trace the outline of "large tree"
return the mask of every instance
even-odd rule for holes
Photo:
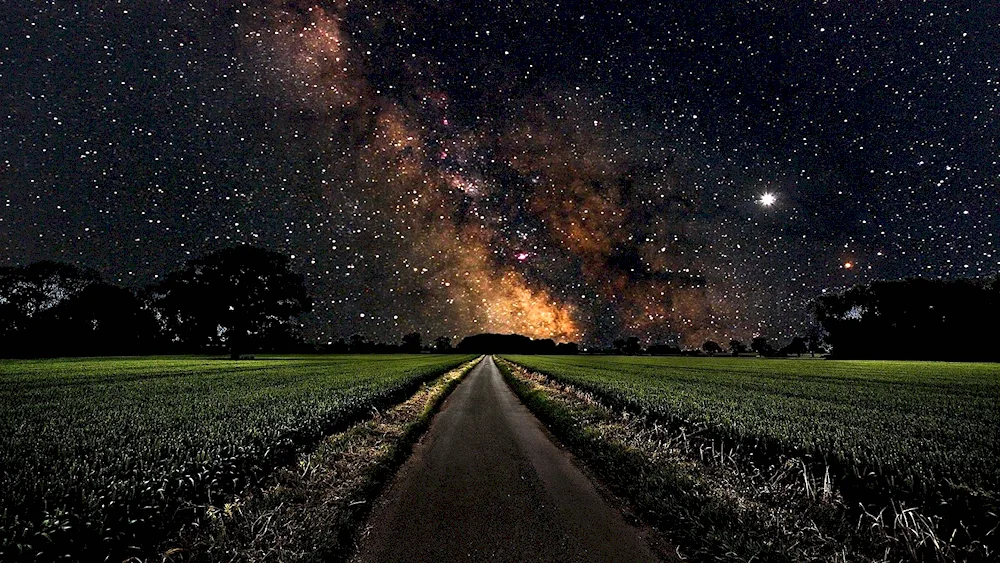
[[[95,271],[79,268],[74,265],[50,261],[42,261],[25,266],[0,268],[0,343],[3,347],[2,354],[8,356],[62,355],[64,341],[54,337],[52,310],[62,304],[77,297],[89,286],[99,282],[100,277]]]
[[[998,360],[1000,356],[994,341],[993,323],[1000,313],[1000,281],[995,277],[979,279],[942,280],[913,278],[895,281],[877,281],[870,284],[854,286],[843,291],[827,293],[815,299],[811,305],[813,314],[826,333],[826,338],[837,358],[949,359],[956,360]]]
[[[154,298],[162,322],[174,341],[191,348],[200,349],[225,347],[234,359],[252,349],[277,349],[293,344],[297,316],[311,310],[312,302],[305,289],[303,277],[289,269],[289,258],[279,253],[251,246],[239,246],[218,251],[188,262],[183,269],[172,273],[153,290]]]
[[[46,330],[49,340],[59,343],[58,350],[59,354],[76,355],[136,355],[149,353],[157,347],[159,339],[158,327],[152,313],[132,291],[104,282],[97,282],[89,285],[73,297],[64,300],[55,306],[38,315],[38,328]]]
[[[43,356],[129,354],[143,354],[153,350],[158,341],[158,330],[151,312],[132,291],[102,281],[97,272],[65,263],[42,261],[22,267],[0,268],[0,354],[7,356],[36,357]]]

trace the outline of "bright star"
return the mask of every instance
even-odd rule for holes
[[[766,192],[760,197],[759,202],[760,204],[766,207],[772,206],[776,201],[776,195],[770,192]]]

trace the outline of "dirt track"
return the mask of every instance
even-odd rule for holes
[[[628,562],[657,561],[637,530],[625,522],[620,512],[608,504],[573,462],[570,456],[553,443],[539,422],[508,389],[491,358],[485,358],[451,394],[427,434],[376,505],[356,559],[363,562],[526,561],[575,561]]]

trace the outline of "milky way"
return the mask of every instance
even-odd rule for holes
[[[139,288],[195,256],[227,245],[249,243],[285,252],[306,276],[317,307],[305,322],[310,336],[323,340],[359,333],[386,341],[416,329],[429,338],[492,331],[598,344],[623,336],[690,345],[759,335],[785,339],[804,330],[806,302],[825,290],[884,278],[981,276],[998,272],[998,137],[1000,13],[987,2],[460,2],[424,1],[216,2],[26,2],[0,8],[0,258],[11,265],[52,258],[97,268],[109,279]]]

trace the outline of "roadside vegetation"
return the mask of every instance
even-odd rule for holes
[[[701,560],[750,560],[988,561],[997,558],[999,467],[993,460],[1000,444],[1000,367],[990,364],[782,361],[694,358],[548,357],[511,356],[499,365],[523,400],[616,491],[636,505],[638,513]]]
[[[210,507],[223,506],[237,493],[259,483],[325,437],[407,398],[423,384],[471,360],[473,356],[410,355],[406,356],[307,356],[232,362],[202,358],[138,359],[85,359],[0,362],[0,499],[0,560],[122,560],[131,555],[148,554],[186,526],[198,523]]]
[[[259,487],[249,489],[222,505],[208,507],[200,526],[191,528],[179,539],[165,544],[165,558],[181,561],[331,561],[345,561],[353,551],[359,529],[381,489],[408,456],[412,446],[428,427],[433,416],[449,393],[480,360],[476,358],[425,384],[406,401],[381,411],[373,410],[372,416],[342,431],[326,437],[315,450],[301,454],[295,463],[282,467]]]

